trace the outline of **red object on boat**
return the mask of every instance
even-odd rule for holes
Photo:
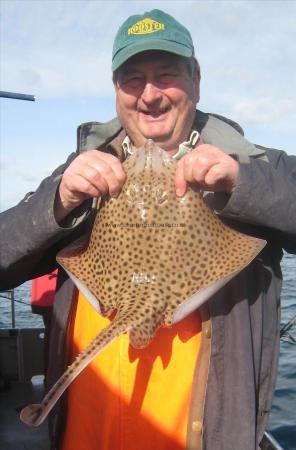
[[[38,306],[45,307],[52,306],[54,301],[54,296],[56,288],[57,278],[57,269],[51,273],[34,279],[32,280],[31,299],[31,306]]]

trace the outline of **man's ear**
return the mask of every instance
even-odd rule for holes
[[[195,67],[193,75],[194,90],[195,94],[196,103],[198,103],[200,99],[200,82],[201,78],[200,71],[198,67]]]
[[[112,80],[115,91],[117,91],[118,87],[118,73],[116,70],[114,73],[113,71]]]

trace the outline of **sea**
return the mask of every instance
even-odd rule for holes
[[[268,429],[283,448],[285,450],[296,450],[296,324],[289,332],[292,339],[287,338],[281,340],[281,350],[277,383]],[[296,314],[296,255],[285,254],[282,261],[283,278],[282,303],[282,326],[290,321]],[[15,289],[15,325],[17,328],[26,327],[42,327],[43,323],[39,316],[31,313],[30,304],[30,297],[31,283],[27,282]],[[0,305],[0,328],[10,328],[12,324],[11,319],[11,304],[9,300],[1,298]]]

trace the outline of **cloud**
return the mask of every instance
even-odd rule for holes
[[[112,91],[111,74],[111,61],[110,48],[112,48],[111,17],[116,5],[111,2],[107,8],[102,8],[99,2],[56,1],[56,2],[17,1],[13,2],[4,2],[3,8],[2,51],[2,64],[1,73],[3,90],[30,91],[34,90],[38,96],[58,97],[62,95],[96,95],[105,94]]]
[[[251,124],[265,124],[277,121],[284,116],[286,117],[289,115],[291,120],[295,123],[296,115],[296,106],[295,102],[289,99],[281,99],[277,100],[272,98],[258,98],[254,99],[247,99],[240,101],[233,106],[233,115],[243,122]]]
[[[0,171],[1,175],[0,180],[0,211],[8,208],[16,204],[24,197],[26,193],[36,190],[42,179],[48,176],[61,162],[61,161],[57,154],[51,153],[49,148],[44,148],[44,154],[35,155],[33,158],[31,154],[22,153],[17,156],[19,157],[14,157],[16,153],[14,148],[11,148],[9,153],[6,157],[2,157],[1,162]]]
[[[291,44],[296,38],[296,33],[293,18],[296,12],[295,2],[285,2],[285,9],[279,1],[238,2],[234,1],[186,1],[186,9],[183,1],[153,3],[146,1],[138,3],[131,1],[54,1],[17,0],[2,2],[2,75],[2,90],[30,91],[39,96],[48,97],[58,97],[64,95],[94,96],[111,95],[112,91],[111,74],[111,52],[113,40],[119,26],[128,15],[142,12],[155,7],[162,8],[176,17],[190,29],[202,67],[204,76],[214,80],[218,84],[224,82],[229,89],[233,81],[246,84],[248,89],[255,90],[257,82],[261,83],[268,78],[268,83],[282,82],[289,77],[295,67],[295,59]]]
[[[31,187],[39,185],[41,179],[49,175],[51,171],[51,169],[46,169],[46,165],[50,164],[50,158],[46,158],[47,160],[45,166],[40,166],[40,160],[31,161],[21,157],[17,163],[15,160],[11,160],[5,159],[1,165],[1,169],[4,169],[1,179],[4,186],[5,182],[9,180],[14,180],[14,182],[30,183]],[[52,170],[56,167],[52,163]]]
[[[96,60],[85,57],[78,66],[71,58],[68,62],[64,61],[64,68],[55,56],[52,56],[50,64],[46,63],[31,65],[13,60],[4,61],[2,68],[3,74],[3,90],[10,90],[22,92],[33,92],[36,96],[44,98],[47,97],[55,98],[63,96],[72,95],[86,96],[90,95],[99,96],[112,95],[113,91],[110,71],[103,71],[99,68],[107,66],[106,59],[102,57]]]

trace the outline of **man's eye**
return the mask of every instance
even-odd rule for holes
[[[124,78],[122,83],[128,86],[132,86],[131,87],[140,85],[143,81],[143,77],[142,77],[138,75],[132,75],[134,76],[129,76]]]
[[[177,75],[176,73],[172,72],[167,72],[160,74],[160,80],[164,82],[172,81],[172,80],[176,79]]]

